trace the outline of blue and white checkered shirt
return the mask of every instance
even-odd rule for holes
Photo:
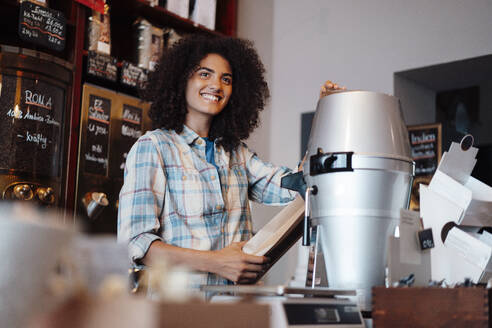
[[[128,242],[130,258],[136,265],[144,257],[153,241],[159,240],[172,245],[200,250],[218,250],[232,243],[249,239],[252,235],[251,214],[248,199],[266,204],[281,205],[293,200],[296,194],[280,187],[280,177],[291,171],[284,167],[277,167],[262,161],[243,144],[230,154],[216,144],[214,148],[215,162],[218,169],[206,161],[205,141],[185,125],[182,133],[160,129],[148,132],[138,139],[128,154],[125,170],[124,183],[119,196],[118,227],[118,240]],[[192,279],[192,285],[196,287],[203,284],[226,284],[230,282],[214,274],[196,272]]]

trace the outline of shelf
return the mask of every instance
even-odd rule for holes
[[[133,20],[139,17],[143,17],[152,24],[161,27],[171,27],[181,32],[194,33],[203,33],[213,35],[223,36],[225,34],[206,28],[205,26],[198,24],[191,20],[180,16],[161,7],[157,6],[153,7],[149,5],[142,0],[120,0],[112,3],[111,11],[112,19],[116,16],[121,16],[122,12],[127,18],[129,12],[133,13]]]
[[[114,82],[92,76],[86,73],[88,55],[86,42],[91,9],[72,0],[49,0],[49,8],[57,10],[64,14],[67,22],[65,50],[55,51],[34,43],[26,42],[18,36],[20,0],[0,0],[0,31],[1,29],[0,45],[8,46],[7,50],[1,48],[0,52],[8,52],[14,49],[20,49],[17,55],[32,54],[42,56],[52,56],[55,60],[62,60],[72,72],[71,84],[66,96],[66,105],[67,111],[63,125],[64,129],[63,168],[61,179],[59,206],[63,207],[66,220],[73,221],[76,211],[77,182],[78,176],[79,146],[82,106],[81,102],[84,83],[89,83],[138,98],[140,94],[138,88],[125,85],[118,81]],[[136,57],[136,32],[133,24],[140,17],[145,19],[155,26],[161,28],[171,28],[181,35],[192,34],[201,34],[213,36],[234,36],[236,32],[237,0],[217,0],[216,29],[212,30],[196,23],[189,19],[181,17],[161,7],[152,7],[142,0],[107,0],[110,4],[111,42],[111,56],[117,58],[120,74],[122,61],[134,62]],[[106,192],[114,196],[118,193],[110,188]]]

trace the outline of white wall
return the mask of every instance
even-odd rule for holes
[[[265,63],[270,74],[269,79],[272,96],[269,117],[256,134],[262,138],[254,138],[249,143],[253,148],[266,151],[264,158],[276,163],[294,167],[299,159],[300,137],[300,113],[315,110],[319,87],[327,79],[333,80],[352,89],[361,89],[389,93],[393,93],[393,72],[485,55],[492,53],[492,0],[375,0],[371,1],[359,0],[329,1],[331,0],[239,0],[238,17],[238,35],[255,40],[260,54],[266,54]],[[295,257],[290,257],[286,266],[291,269],[295,266]],[[292,270],[283,270],[285,277],[292,275]],[[419,121],[418,117],[412,117],[412,121]]]
[[[257,50],[261,58],[266,70],[266,77],[268,85],[272,88],[272,69],[273,65],[272,61],[273,49],[273,0],[240,0],[238,3],[238,36],[244,38],[254,41]],[[248,141],[248,146],[254,150],[264,161],[271,161],[270,140],[270,129],[272,125],[271,108],[271,102],[269,102],[265,109],[261,114],[261,124]],[[290,279],[296,263],[297,255],[297,248],[294,248],[283,256],[267,274],[264,279],[266,284],[270,285],[277,284],[282,284]],[[253,216],[253,229],[257,231],[271,218],[280,210],[280,208],[251,203]],[[283,163],[276,162],[278,165]]]

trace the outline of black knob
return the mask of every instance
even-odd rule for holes
[[[332,168],[333,163],[337,160],[337,156],[333,155],[331,155],[324,160],[323,165],[325,170],[328,170]]]
[[[318,187],[315,185],[314,184],[311,188],[311,193],[312,195],[316,195],[318,192]]]

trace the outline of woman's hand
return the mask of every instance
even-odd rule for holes
[[[328,95],[337,91],[342,91],[347,89],[329,80],[327,80],[321,88],[320,91],[320,95],[319,97],[320,99]]]
[[[247,254],[242,251],[242,247],[245,245],[246,241],[241,242],[236,242],[220,250],[214,251],[212,259],[213,265],[211,272],[215,273],[223,277],[236,283],[247,283],[251,282],[265,269],[265,265],[268,261],[266,257]]]

